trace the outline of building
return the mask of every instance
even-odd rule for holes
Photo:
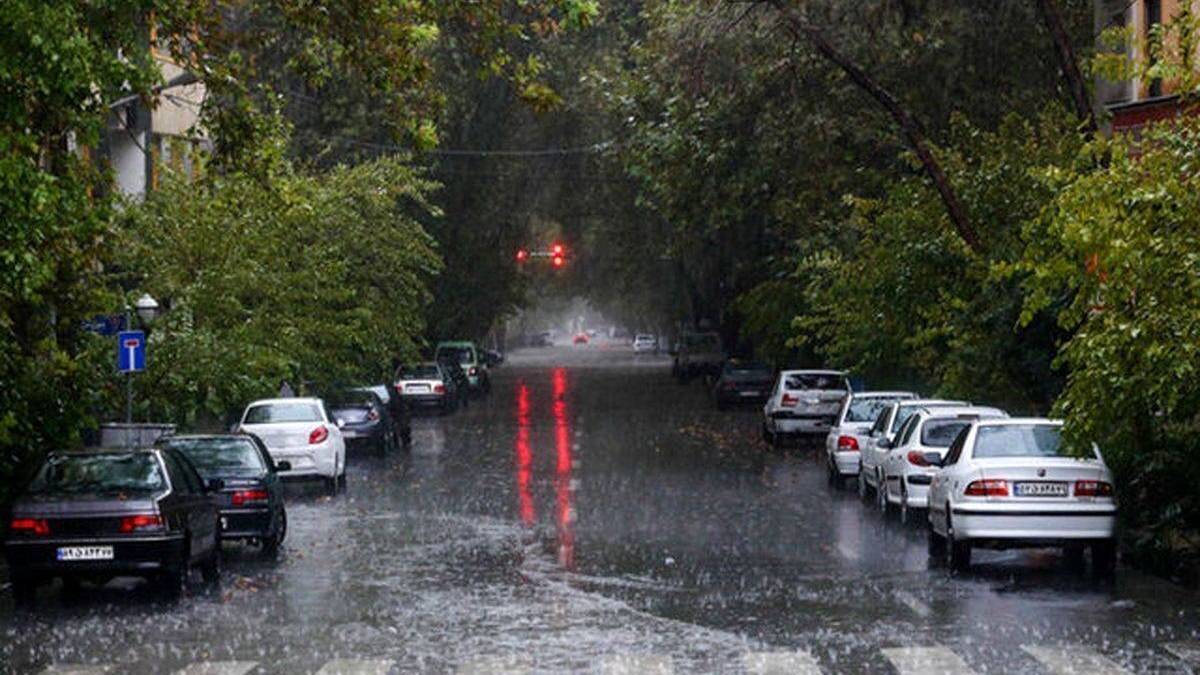
[[[1136,134],[1141,127],[1149,123],[1177,117],[1185,112],[1173,83],[1160,80],[1147,80],[1136,78],[1122,82],[1111,82],[1098,77],[1096,83],[1096,102],[1111,115],[1111,127],[1114,132],[1131,132]],[[1200,0],[1095,0],[1095,25],[1097,36],[1103,30],[1114,27],[1128,27],[1133,38],[1128,50],[1128,58],[1135,60],[1145,59],[1143,51],[1154,26],[1169,22],[1177,15],[1183,3],[1190,2],[1192,11],[1200,12]]]

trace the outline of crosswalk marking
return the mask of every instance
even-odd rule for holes
[[[1092,649],[1079,646],[1046,647],[1026,645],[1021,648],[1041,663],[1047,670],[1055,675],[1128,675],[1129,671]]]
[[[674,671],[673,663],[670,657],[655,655],[621,655],[607,658],[601,663],[600,672],[604,675],[673,675]]]
[[[113,666],[103,665],[84,665],[62,664],[53,664],[40,671],[40,675],[104,675],[110,671]]]
[[[329,661],[318,671],[316,675],[385,675],[391,670],[392,662],[384,660],[366,660],[339,659]]]
[[[900,675],[975,675],[969,666],[955,653],[944,647],[905,647],[901,648],[891,648],[882,650],[883,654],[892,664]]]
[[[784,652],[753,652],[745,654],[743,658],[743,667],[749,675],[821,675],[821,671],[816,660],[808,652]]]
[[[257,662],[241,661],[225,661],[223,662],[204,662],[194,663],[178,671],[176,675],[245,675],[257,667]]]
[[[1200,666],[1200,642],[1176,642],[1163,645],[1171,654],[1193,666]]]

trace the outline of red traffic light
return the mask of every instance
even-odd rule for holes
[[[529,252],[524,249],[519,249],[516,254],[516,260],[518,263],[522,263],[526,262],[529,256]]]

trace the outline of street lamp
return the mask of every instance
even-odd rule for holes
[[[135,303],[135,309],[138,316],[144,324],[148,326],[152,323],[159,313],[160,305],[149,293],[144,293]]]

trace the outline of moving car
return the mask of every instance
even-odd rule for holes
[[[342,430],[342,434],[348,447],[366,446],[380,454],[385,454],[401,447],[403,443],[396,433],[396,426],[386,405],[375,392],[359,390],[336,394],[327,400],[331,415]]]
[[[261,399],[248,405],[236,431],[254,434],[265,444],[271,457],[278,464],[286,461],[291,469],[280,472],[283,477],[320,478],[331,493],[345,481],[345,442],[340,428],[322,400],[317,398]]]
[[[879,438],[876,445],[880,448],[890,448],[882,464],[883,489],[877,491],[877,505],[885,515],[893,504],[900,505],[901,522],[907,522],[910,508],[923,509],[927,507],[928,488],[939,463],[958,434],[974,421],[982,419],[995,419],[1008,417],[1007,413],[997,408],[973,406],[969,407],[938,407],[922,409],[910,416],[898,432],[894,443]]]
[[[375,394],[384,404],[390,414],[396,437],[405,448],[411,445],[412,430],[411,425],[411,413],[409,407],[402,396],[396,395],[393,388],[386,385],[373,385],[365,387],[359,387],[350,391],[359,392],[370,392]]]
[[[458,407],[460,399],[457,383],[439,363],[421,363],[412,365],[403,365],[398,369],[394,379],[396,391],[409,407],[418,408],[436,408],[443,414],[448,414]]]
[[[240,540],[260,544],[264,554],[270,555],[276,552],[286,536],[287,520],[282,484],[276,471],[290,469],[288,462],[274,463],[262,441],[249,434],[230,435],[188,435],[168,436],[158,439],[158,447],[178,451],[190,461],[208,485],[221,485],[214,495],[219,512],[221,540]]]
[[[675,351],[672,373],[682,384],[697,376],[718,376],[726,357],[721,344],[720,336],[714,332],[705,332],[701,333],[685,332],[681,336]]]
[[[764,406],[763,434],[765,439],[777,447],[789,436],[822,436],[827,435],[847,396],[851,395],[851,387],[844,372],[831,370],[787,370],[780,373]]]
[[[32,604],[38,586],[58,576],[67,588],[77,587],[80,581],[103,583],[117,576],[137,576],[155,581],[171,596],[180,594],[198,565],[206,582],[215,583],[220,575],[218,512],[208,492],[220,485],[207,486],[188,460],[173,449],[140,449],[123,451],[51,452],[38,470],[33,480],[14,502],[4,547],[14,599],[20,604]]]
[[[635,353],[654,353],[658,351],[658,342],[656,336],[649,334],[637,334],[633,341],[633,348]]]
[[[827,468],[831,482],[840,482],[843,477],[858,475],[861,465],[861,450],[866,444],[871,427],[882,413],[894,402],[918,398],[914,393],[902,391],[855,392],[846,398],[826,438]]]
[[[467,376],[470,387],[470,391],[482,393],[490,392],[490,381],[488,369],[480,351],[472,341],[444,341],[437,344],[435,355],[435,361],[453,361],[459,364]]]
[[[730,358],[723,366],[720,374],[713,388],[713,397],[719,410],[734,404],[745,403],[762,403],[770,393],[774,378],[774,369],[765,363]]]
[[[982,420],[969,426],[954,440],[929,489],[929,546],[932,556],[945,553],[953,570],[969,568],[973,547],[1001,548],[1063,546],[1069,555],[1080,556],[1085,545],[1091,549],[1093,570],[1101,575],[1112,573],[1116,562],[1115,531],[1117,507],[1112,476],[1095,445],[1082,457],[1071,456],[1062,441],[1062,421],[1042,418],[1017,418],[998,420]]]
[[[585,332],[581,332],[576,334],[573,338],[573,344],[580,345],[582,344],[585,345],[589,343],[589,337]]]
[[[861,446],[861,464],[858,476],[858,491],[861,497],[865,499],[871,490],[877,490],[882,473],[881,466],[891,448],[878,446],[878,441],[886,439],[889,443],[894,442],[897,431],[909,417],[920,410],[941,407],[959,407],[970,406],[970,402],[939,399],[911,399],[898,401],[889,405],[873,424],[866,439],[865,445]]]

